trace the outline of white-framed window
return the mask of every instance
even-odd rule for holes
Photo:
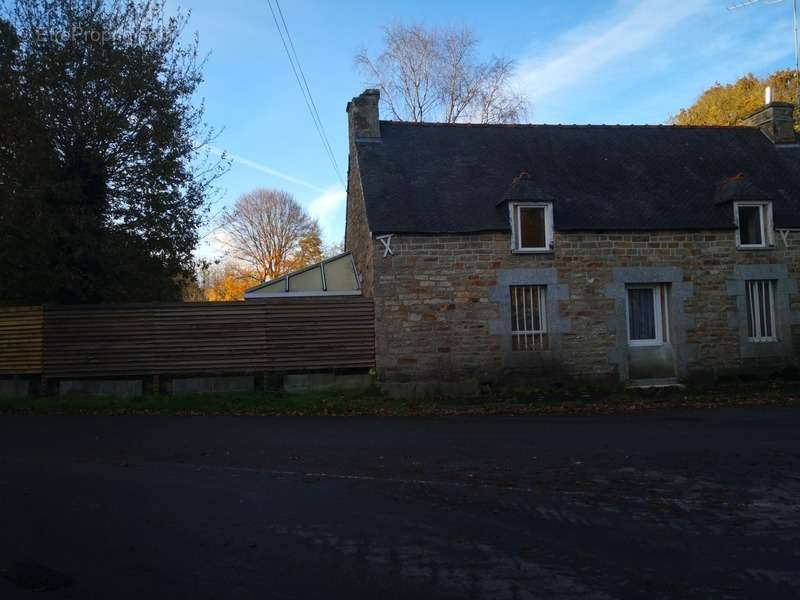
[[[511,203],[510,207],[514,250],[518,252],[548,252],[552,250],[554,245],[552,203]]]
[[[510,286],[510,293],[512,351],[527,351],[548,350],[548,335],[546,308],[546,286],[538,285],[528,286]]]
[[[627,290],[626,314],[628,325],[628,338],[630,346],[660,346],[669,340],[668,303],[668,286],[663,284],[628,285]]]
[[[737,230],[737,246],[744,249],[763,248],[773,245],[772,207],[770,202],[738,202],[733,204]]]
[[[772,342],[777,341],[774,304],[774,280],[746,280],[746,299],[748,334],[748,342]]]

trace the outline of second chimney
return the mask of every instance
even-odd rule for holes
[[[772,101],[743,119],[742,125],[757,127],[776,145],[785,144],[792,144],[796,142],[793,117],[794,107],[792,103]],[[767,93],[764,98],[771,99],[771,93]]]

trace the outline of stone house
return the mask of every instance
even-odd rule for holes
[[[346,248],[354,257],[363,293],[376,304],[376,377],[388,390],[419,395],[449,389],[465,391],[483,384],[502,383],[524,386],[564,378],[653,384],[714,377],[744,370],[768,374],[796,364],[800,338],[800,152],[792,126],[792,104],[770,102],[736,127],[419,124],[379,120],[379,91],[367,90],[348,104],[349,142]]]

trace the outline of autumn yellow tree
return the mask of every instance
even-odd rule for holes
[[[246,268],[231,261],[227,261],[220,264],[212,265],[202,275],[202,287],[206,301],[234,301],[243,300],[245,290],[260,283],[254,273]]]
[[[767,85],[771,87],[773,100],[797,103],[797,84],[796,75],[793,70],[779,70],[764,78],[758,78],[750,72],[731,84],[716,83],[700,95],[693,105],[678,112],[670,121],[678,125],[722,125],[729,126],[740,124],[742,118],[755,111],[764,104],[764,90]],[[800,130],[800,116],[795,112],[795,129]]]
[[[315,220],[310,227],[308,232],[299,240],[297,248],[287,266],[289,271],[295,270],[303,267],[323,260],[324,256],[319,225]]]

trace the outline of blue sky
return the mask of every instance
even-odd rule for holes
[[[757,5],[734,12],[725,8],[735,0],[667,0],[470,2],[420,1],[333,1],[283,0],[281,5],[343,176],[347,166],[347,135],[345,105],[366,83],[353,66],[353,56],[363,47],[373,52],[381,48],[382,26],[393,21],[431,25],[468,25],[478,34],[482,56],[503,55],[518,62],[518,85],[531,101],[530,121],[541,123],[662,123],[715,81],[728,82],[749,71],[759,75],[794,64],[790,1],[775,5]],[[344,230],[344,191],[324,151],[293,76],[265,0],[184,0],[180,6],[193,12],[189,28],[198,32],[202,51],[210,53],[200,94],[205,99],[207,123],[223,131],[214,144],[234,158],[231,170],[221,180],[215,211],[255,187],[274,187],[288,190],[320,221],[326,242],[341,241]],[[198,254],[207,258],[222,255],[221,246],[208,234]]]

